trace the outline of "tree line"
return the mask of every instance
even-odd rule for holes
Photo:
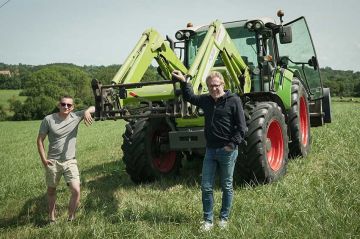
[[[360,97],[360,72],[356,72],[349,70],[345,71],[341,70],[334,70],[329,67],[321,68],[321,75],[324,86],[330,88],[332,96],[345,97]]]
[[[95,78],[102,82],[102,84],[110,84],[112,79],[120,67],[120,65],[100,66],[79,66],[72,64],[60,63],[37,66],[25,65],[21,64],[17,65],[8,65],[0,62],[0,71],[10,71],[11,75],[5,74],[0,74],[0,89],[16,89],[21,90],[20,96],[25,96],[26,100],[23,102],[15,98],[9,100],[10,106],[10,110],[13,114],[10,120],[32,120],[41,119],[48,114],[58,110],[56,104],[61,96],[66,95],[70,95],[74,97],[74,101],[77,109],[82,109],[94,104],[94,100],[91,85],[91,80]],[[158,80],[158,75],[154,67],[150,66],[144,77],[147,81]],[[3,106],[0,104],[0,120],[6,118],[6,112]]]
[[[26,120],[41,119],[46,115],[57,110],[56,103],[61,95],[72,95],[78,109],[84,108],[93,104],[93,96],[91,88],[91,80],[95,78],[105,84],[110,84],[113,77],[120,67],[120,65],[100,66],[79,66],[71,64],[60,63],[36,66],[20,64],[16,65],[11,65],[0,63],[0,71],[10,71],[11,75],[5,74],[0,74],[0,89],[16,89],[21,90],[20,95],[26,96],[26,100],[23,102],[17,99],[10,99],[10,109],[13,113],[11,120]],[[323,85],[330,88],[332,96],[349,97],[356,97],[360,96],[360,72],[336,70],[327,67],[321,69]],[[150,66],[142,80],[149,81],[159,80],[159,76],[155,67]],[[0,104],[0,119],[6,118],[6,113],[3,106]]]

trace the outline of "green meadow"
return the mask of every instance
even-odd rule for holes
[[[231,220],[228,230],[221,230],[216,227],[210,233],[203,233],[199,231],[202,214],[200,183],[200,162],[184,162],[180,177],[172,179],[164,179],[151,184],[137,185],[131,182],[123,164],[121,147],[125,121],[95,122],[92,127],[80,126],[77,148],[77,155],[82,181],[81,203],[75,221],[67,222],[67,206],[70,194],[63,180],[58,188],[57,213],[57,222],[51,225],[47,224],[46,191],[43,168],[37,152],[36,141],[40,121],[16,122],[0,122],[0,238],[188,238],[360,238],[360,148],[359,144],[360,132],[360,104],[355,102],[333,102],[333,123],[317,128],[312,128],[312,147],[310,155],[306,158],[299,158],[289,161],[287,173],[281,180],[270,184],[253,187],[247,186],[236,186]],[[215,193],[215,212],[218,216],[221,200],[221,192],[218,186]]]

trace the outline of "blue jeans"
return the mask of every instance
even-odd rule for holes
[[[227,220],[229,216],[232,203],[233,193],[233,176],[234,168],[238,152],[237,148],[233,151],[230,152],[225,150],[224,148],[206,148],[206,152],[205,157],[203,162],[202,175],[202,181],[201,185],[202,193],[202,198],[204,217],[204,221],[213,222],[213,203],[214,205],[213,190],[214,184],[216,171],[217,167],[219,169],[221,186],[222,190],[222,205],[220,215],[220,219]]]

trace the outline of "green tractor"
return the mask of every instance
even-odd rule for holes
[[[321,126],[331,121],[330,89],[324,89],[321,81],[317,57],[305,18],[301,17],[286,24],[282,22],[283,12],[279,11],[280,24],[269,18],[263,18],[222,23],[217,20],[207,26],[195,27],[191,24],[175,33],[176,42],[168,37],[165,39],[153,29],[146,30],[137,44],[113,79],[111,85],[103,85],[94,78],[92,84],[96,105],[95,120],[122,119],[128,121],[123,138],[123,160],[126,166],[126,171],[134,182],[138,183],[151,181],[178,173],[182,160],[187,159],[203,158],[205,151],[204,125],[203,110],[183,101],[179,83],[171,80],[171,72],[176,69],[186,74],[187,80],[191,83],[196,94],[209,94],[205,81],[207,74],[213,70],[220,71],[224,76],[226,89],[238,94],[242,101],[247,122],[246,144],[242,145],[237,164],[236,176],[245,182],[268,183],[278,179],[285,174],[289,157],[305,157],[309,154],[311,141],[310,126]],[[155,58],[160,80],[149,82],[143,79],[145,72]]]

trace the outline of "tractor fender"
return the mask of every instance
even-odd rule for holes
[[[288,110],[291,108],[291,91],[292,81],[295,74],[294,72],[287,69],[282,68],[278,68],[276,71],[274,78],[274,90],[281,100],[282,104],[283,104],[285,109]]]
[[[248,93],[244,94],[241,98],[243,103],[244,104],[249,101],[258,102],[269,102],[269,101],[277,103],[280,107],[286,118],[286,109],[284,104],[282,100],[279,95],[278,95],[274,92],[250,92],[252,93]]]

